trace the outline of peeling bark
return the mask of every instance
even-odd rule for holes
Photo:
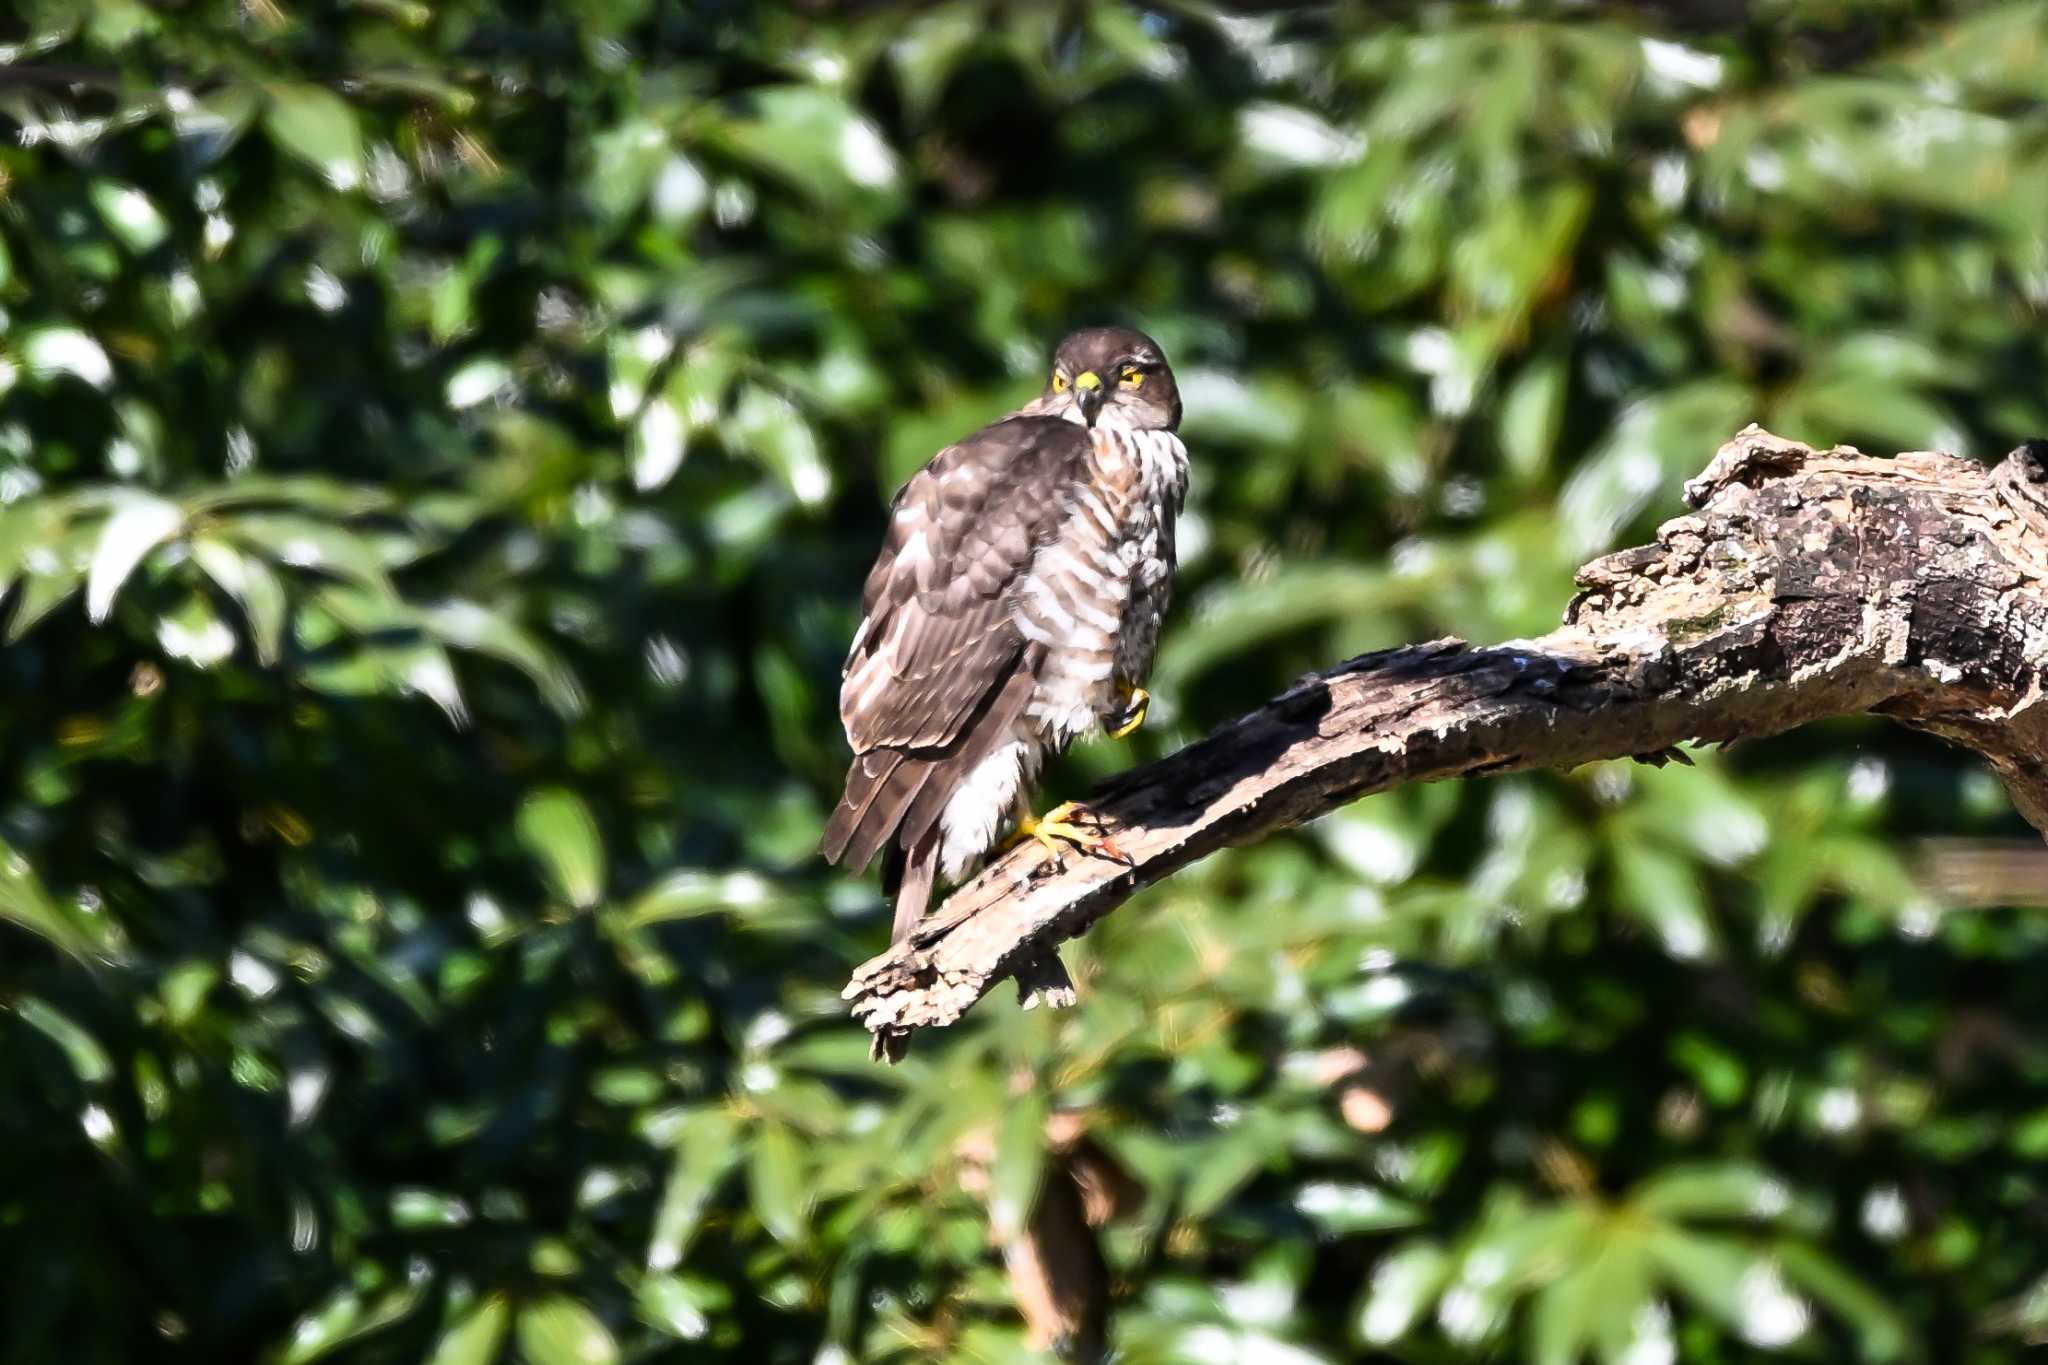
[[[1928,451],[1877,459],[1848,448],[1817,451],[1749,426],[1684,491],[1691,513],[1664,524],[1653,542],[1584,565],[1562,627],[1540,638],[1477,649],[1452,638],[1363,656],[1303,679],[1274,700],[1173,755],[1113,779],[1090,801],[1128,862],[1070,852],[1061,864],[1029,842],[996,859],[894,948],[859,967],[844,994],[883,1052],[898,1055],[913,1030],[952,1023],[1004,977],[1015,977],[1026,1003],[1063,1003],[1072,993],[1055,951],[1143,887],[1223,846],[1249,843],[1364,796],[1408,783],[1620,758],[1683,759],[1677,744],[1761,738],[1822,718],[1875,712],[1976,751],[2001,777],[2023,817],[2048,831],[2048,714],[2041,677],[2048,646],[2048,442],[2028,442],[1994,468]]]

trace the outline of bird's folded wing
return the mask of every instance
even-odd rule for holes
[[[1087,429],[1057,418],[1015,417],[994,424],[943,451],[905,485],[896,501],[882,551],[868,578],[863,596],[863,618],[848,655],[840,699],[841,717],[856,754],[881,748],[934,749],[954,743],[1014,670],[1027,645],[1013,618],[1014,595],[1042,547],[1055,536],[1071,502],[1069,491],[1087,473]]]

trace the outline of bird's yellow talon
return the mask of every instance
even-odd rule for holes
[[[1064,853],[1061,842],[1069,843],[1085,852],[1101,855],[1120,862],[1130,861],[1117,846],[1105,828],[1102,819],[1076,802],[1067,800],[1042,817],[1022,816],[1008,844],[1014,846],[1028,839],[1039,843],[1056,863],[1063,863]]]
[[[1118,690],[1123,704],[1122,718],[1108,732],[1110,738],[1119,740],[1127,737],[1142,726],[1149,708],[1150,695],[1145,689],[1121,683]]]

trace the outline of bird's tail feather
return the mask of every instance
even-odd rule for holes
[[[857,872],[889,845],[914,849],[933,832],[959,783],[1000,745],[1012,737],[1031,700],[1046,651],[1035,644],[1023,651],[1009,675],[984,695],[962,732],[943,745],[925,748],[876,747],[856,755],[849,770],[844,792],[828,823],[819,849],[828,862],[842,862]]]
[[[918,828],[908,825],[905,818],[913,803],[940,775],[944,759],[896,750],[877,750],[857,757],[849,772],[846,791],[829,822],[820,850],[829,861],[841,861],[857,872],[890,846],[910,848],[927,832],[937,816]]]
[[[891,938],[892,946],[908,937],[926,911],[937,874],[940,838],[934,829],[906,854],[901,856],[900,876],[894,888],[894,913]]]
[[[916,765],[916,760],[900,749],[879,749],[855,756],[848,772],[845,789],[829,820],[819,848],[828,862],[846,862],[853,871],[860,871],[891,839],[905,803],[916,791],[905,792],[905,786],[922,787],[918,767],[904,772],[906,764]]]

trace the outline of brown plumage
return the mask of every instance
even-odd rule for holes
[[[1185,453],[1171,431],[1179,416],[1179,395],[1156,343],[1124,329],[1092,329],[1062,343],[1046,392],[1032,404],[946,448],[907,482],[895,500],[884,544],[863,588],[863,619],[848,654],[839,708],[855,757],[820,848],[826,858],[860,870],[880,853],[895,900],[894,938],[911,933],[939,876],[955,877],[987,852],[1044,758],[1117,709],[1118,688],[1134,686],[1150,666],[1172,562],[1172,524],[1185,488]]]

